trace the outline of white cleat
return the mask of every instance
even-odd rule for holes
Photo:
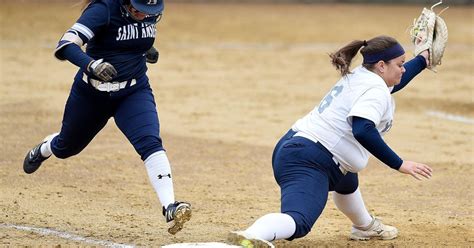
[[[257,238],[253,237],[250,236],[252,235],[247,234],[243,231],[234,231],[230,233],[229,234],[227,240],[228,240],[230,244],[240,246],[244,248],[274,248],[274,246],[271,242]]]
[[[390,240],[396,238],[398,235],[398,231],[396,227],[385,225],[378,219],[374,217],[372,221],[368,226],[364,228],[352,226],[351,234],[349,239],[363,241],[372,239],[372,238],[384,240]]]

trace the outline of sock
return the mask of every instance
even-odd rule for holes
[[[282,213],[271,213],[263,216],[256,220],[245,232],[247,234],[253,237],[269,241],[280,239],[286,239],[291,237],[295,233],[296,229],[296,223],[290,215]]]
[[[359,227],[365,227],[369,225],[372,221],[373,217],[371,216],[366,208],[361,194],[358,187],[357,190],[350,194],[340,194],[336,192],[333,192],[333,198],[334,202],[338,209],[348,217],[352,222],[354,226]]]
[[[46,142],[42,145],[41,146],[40,151],[42,156],[44,157],[48,157],[52,155],[51,144],[52,139],[60,133],[54,133],[50,135],[49,135],[42,141]]]
[[[169,161],[164,150],[152,154],[144,161],[150,181],[161,203],[165,208],[171,203],[175,203],[173,184],[171,176],[171,170]]]

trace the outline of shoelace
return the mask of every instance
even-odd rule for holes
[[[418,37],[418,33],[420,33],[416,31],[421,31],[420,27],[415,27],[416,21],[417,19],[415,18],[412,25],[408,27],[407,28],[405,32],[409,32],[410,37],[414,40],[416,40],[423,37]],[[434,12],[434,8],[439,5],[443,3],[443,1],[441,0],[439,2],[433,5],[432,5],[430,9]],[[435,15],[439,16],[446,10],[450,7],[449,6],[443,9],[437,14]],[[408,31],[409,30],[411,31]]]

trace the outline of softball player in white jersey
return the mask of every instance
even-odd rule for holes
[[[386,132],[391,128],[395,105],[390,93],[390,89],[386,85],[382,78],[363,67],[360,66],[355,69],[353,73],[341,78],[338,82],[325,97],[320,105],[316,107],[307,115],[296,122],[291,128],[297,132],[294,136],[300,136],[320,143],[329,150],[340,164],[342,170],[356,173],[365,167],[369,157],[369,152],[352,136],[352,116],[356,116],[368,119],[377,124],[376,128],[382,136]],[[377,104],[372,103],[376,100]]]
[[[368,239],[375,237],[382,239],[391,239],[397,236],[397,229],[383,224],[371,216],[366,209],[358,187],[357,173],[366,166],[370,153],[390,167],[403,173],[411,175],[418,179],[431,177],[432,171],[430,167],[424,164],[403,160],[383,141],[382,136],[391,129],[395,106],[391,95],[406,86],[408,82],[426,67],[427,51],[405,64],[405,52],[399,43],[393,38],[386,36],[379,36],[367,41],[354,41],[330,55],[333,64],[341,73],[342,77],[319,104],[309,114],[298,120],[276,145],[272,160],[274,176],[281,189],[281,213],[273,213],[262,216],[252,225],[244,231],[232,232],[229,237],[230,241],[242,245],[251,244],[255,245],[272,246],[269,242],[278,239],[290,240],[302,237],[309,233],[316,220],[324,209],[329,191],[335,191],[334,198],[336,205],[354,224],[351,234],[352,239]],[[350,72],[349,67],[353,58],[359,50],[363,57],[363,64]]]

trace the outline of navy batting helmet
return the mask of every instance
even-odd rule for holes
[[[160,14],[163,10],[164,8],[164,4],[163,0],[130,0],[130,2],[135,9],[143,13],[150,15],[156,15]]]

